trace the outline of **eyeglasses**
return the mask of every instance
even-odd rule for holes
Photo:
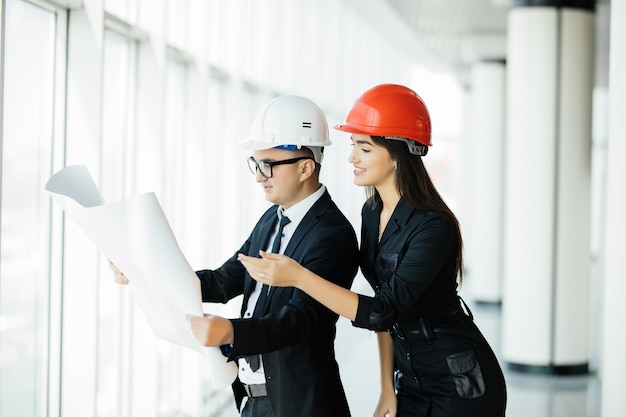
[[[311,157],[300,157],[294,158],[278,161],[256,161],[252,156],[247,159],[248,166],[251,172],[255,175],[259,173],[266,178],[272,178],[273,174],[273,167],[279,165],[292,164],[301,160],[310,159],[314,159]]]

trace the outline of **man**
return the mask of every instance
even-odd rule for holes
[[[268,288],[252,279],[237,258],[239,253],[258,257],[261,250],[285,254],[324,278],[346,288],[350,287],[358,269],[358,247],[355,233],[349,222],[332,201],[326,188],[318,181],[324,147],[330,145],[327,122],[323,113],[311,100],[297,96],[281,96],[267,103],[259,112],[247,140],[239,145],[254,152],[247,162],[265,193],[266,199],[274,204],[260,219],[248,238],[237,252],[218,269],[196,271],[201,283],[203,301],[224,303],[240,294],[244,294],[240,319],[228,319],[211,315],[203,317],[188,316],[194,335],[204,346],[220,346],[229,359],[238,361],[239,375],[233,386],[237,408],[240,409],[243,398],[249,397],[241,414],[249,417],[350,416],[334,353],[335,326],[338,316],[302,292],[293,288]]]

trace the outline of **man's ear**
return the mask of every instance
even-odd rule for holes
[[[301,160],[301,164],[299,168],[299,172],[303,180],[307,179],[311,176],[312,176],[315,171],[316,165],[315,161],[312,159],[307,159],[302,161]]]

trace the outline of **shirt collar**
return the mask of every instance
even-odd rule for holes
[[[290,225],[297,226],[311,208],[317,201],[326,191],[326,187],[322,184],[316,191],[304,199],[292,206],[287,210],[283,210],[279,206],[277,209],[277,214],[280,220],[281,214],[288,217],[291,221]]]

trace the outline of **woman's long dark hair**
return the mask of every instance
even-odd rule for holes
[[[371,136],[374,143],[387,149],[392,159],[397,162],[396,177],[397,187],[401,197],[410,206],[420,209],[433,209],[444,213],[451,219],[455,229],[458,243],[457,247],[456,270],[460,284],[463,277],[463,260],[462,255],[463,243],[458,220],[454,214],[446,204],[434,186],[420,156],[411,154],[405,142],[398,140],[389,139],[379,136]],[[369,202],[380,200],[380,196],[375,188],[372,186],[367,188],[366,192]]]

